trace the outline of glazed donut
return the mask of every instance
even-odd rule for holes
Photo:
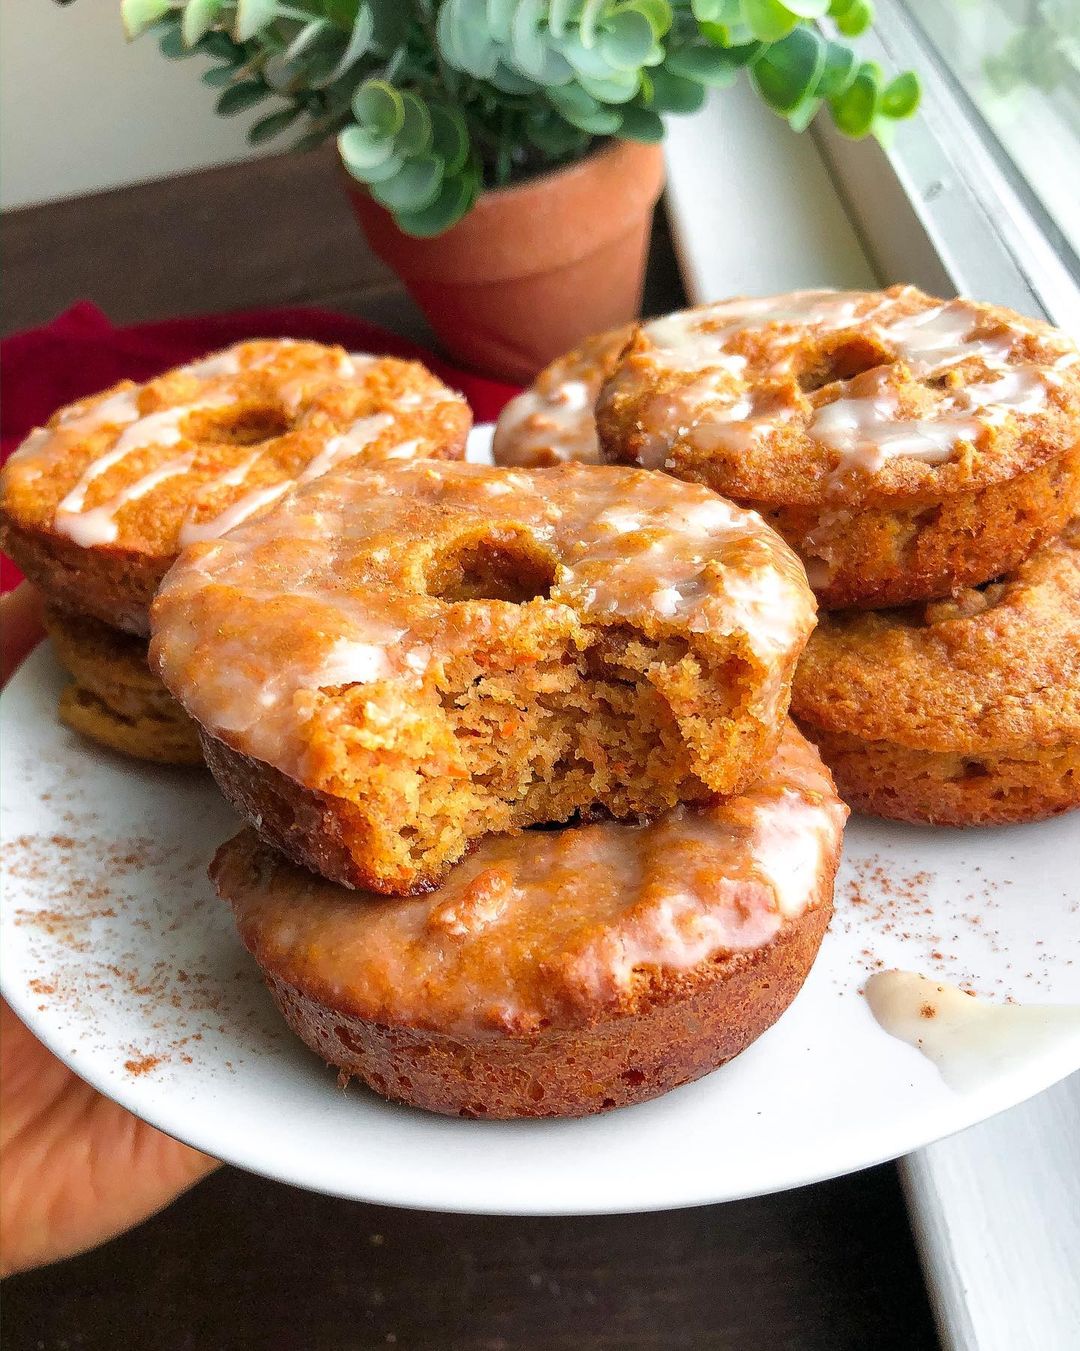
[[[983,582],[1011,569],[1065,526],[1080,496],[1080,359],[1075,344],[1053,328],[998,307],[961,300],[942,302],[907,286],[881,292],[811,292],[726,302],[640,325],[598,398],[597,421],[605,460],[665,469],[759,510],[801,555],[819,600],[826,608],[894,606]]]
[[[599,823],[484,840],[435,892],[418,899],[390,899],[347,892],[287,863],[249,829],[219,849],[210,871],[290,1028],[345,1080],[355,1075],[386,1097],[445,1114],[492,1118],[578,1116],[646,1100],[710,1072],[743,1050],[779,1017],[805,981],[828,922],[846,811],[813,749],[790,728],[753,789],[717,805],[677,808],[650,824]]]
[[[404,465],[341,471],[306,484],[257,521],[188,550],[166,579],[153,608],[152,660],[165,683],[202,729],[206,759],[225,794],[267,839],[299,863],[346,885],[400,894],[432,886],[480,836],[604,809],[618,816],[653,814],[676,804],[740,790],[775,747],[794,667],[814,621],[813,600],[799,562],[774,531],[704,488],[639,470],[569,465],[534,471],[419,461]]]
[[[88,617],[48,606],[43,619],[57,657],[73,678],[60,695],[59,715],[62,722],[98,744],[141,760],[176,765],[201,765],[203,760],[196,726],[148,667],[146,641]]]
[[[1060,539],[1050,542],[1005,578],[942,600],[897,611],[826,615],[812,637],[797,673],[791,710],[832,768],[844,798],[857,810],[894,819],[958,826],[1031,821],[1080,806],[1080,521],[1073,521]]]
[[[536,378],[531,386],[506,404],[497,421],[491,450],[496,464],[525,467],[541,467],[567,461],[600,463],[594,408],[601,387],[613,370],[634,329],[628,325],[586,339],[579,347],[548,365]]]
[[[465,402],[417,363],[358,355],[308,341],[248,341],[138,386],[130,381],[63,409],[28,438],[0,472],[0,545],[52,601],[134,633],[147,633],[149,600],[182,546],[226,531],[280,496],[295,480],[312,477],[346,460],[429,455],[460,458],[471,419]]]

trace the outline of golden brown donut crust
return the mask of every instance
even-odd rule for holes
[[[1080,505],[1080,443],[1076,448],[1011,480],[967,493],[959,493],[929,505],[918,503],[895,507],[865,506],[854,512],[833,512],[825,519],[813,508],[761,508],[765,518],[802,557],[821,609],[895,607],[976,585],[1013,570],[1037,548],[1060,533]]]
[[[387,1096],[435,1111],[489,1117],[580,1115],[643,1100],[704,1074],[737,1054],[777,1018],[803,983],[828,922],[845,812],[816,753],[788,724],[780,751],[748,793],[712,807],[679,809],[651,824],[631,826],[612,822],[485,842],[428,898],[391,900],[344,891],[290,865],[248,830],[221,848],[210,870],[291,1028],[346,1077],[356,1074]]]
[[[552,362],[538,374],[531,386],[506,404],[496,423],[491,448],[496,465],[542,467],[564,462],[601,463],[594,408],[603,382],[612,374],[634,328],[624,326],[587,338],[580,346]]]
[[[816,728],[804,720],[803,729],[815,740],[824,760],[830,765],[844,800],[857,812],[888,819],[955,827],[1006,825],[1037,821],[1080,807],[1080,743],[978,755],[913,749],[885,741],[866,741],[857,737]]]
[[[803,984],[818,952],[832,912],[831,900],[812,909],[766,947],[714,966],[696,987],[669,996],[633,1016],[587,1028],[554,1032],[535,1039],[476,1043],[426,1030],[385,1027],[334,1011],[278,977],[266,973],[266,983],[289,1028],[318,1056],[338,1069],[341,1083],[356,1076],[383,1097],[443,1115],[492,1119],[579,1117],[647,1101],[720,1068],[751,1045],[784,1013]]]
[[[804,731],[821,746],[846,798],[854,805],[879,815],[956,824],[1033,819],[1076,806],[1080,721],[1080,522],[1072,521],[1064,533],[999,581],[937,601],[896,611],[831,613],[823,617],[803,656],[794,683],[792,709]]]
[[[57,412],[46,427],[33,432],[0,471],[0,545],[53,601],[134,633],[148,632],[147,608],[159,582],[184,544],[219,533],[267,505],[294,480],[342,462],[397,457],[461,458],[471,420],[467,405],[418,363],[355,355],[316,343],[268,340],[242,343],[138,386],[129,380]]]
[[[45,611],[45,625],[58,658],[74,679],[61,693],[58,712],[62,722],[95,742],[135,758],[161,764],[196,765],[203,763],[197,728],[149,668],[146,641],[107,626],[95,620],[50,606]]]
[[[604,456],[610,462],[643,463],[704,484],[766,515],[802,557],[823,607],[897,605],[986,580],[1013,565],[1061,528],[1080,502],[1080,367],[1074,344],[1053,328],[1000,307],[964,301],[941,302],[909,286],[881,292],[800,293],[763,302],[731,302],[640,326],[598,397],[597,420]],[[849,410],[853,429],[840,425],[839,410]]]

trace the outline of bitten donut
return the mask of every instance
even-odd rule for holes
[[[678,477],[698,481],[763,514],[801,555],[819,599],[825,608],[889,606],[945,594],[1001,575],[1062,529],[1080,501],[1080,356],[1074,343],[1050,326],[988,304],[935,300],[910,286],[881,292],[811,292],[718,304],[640,325],[598,398],[597,421],[605,460],[665,469]]]
[[[873,815],[956,826],[1030,821],[1080,806],[1080,522],[1073,521],[1059,540],[1051,541],[1007,577],[949,598],[894,612],[827,614],[811,639],[797,674],[791,708],[834,772],[842,795],[855,808]]]
[[[175,765],[201,765],[203,760],[196,726],[148,667],[146,641],[87,617],[48,606],[44,621],[57,657],[74,679],[60,694],[59,718],[74,730],[107,748],[144,760]]]
[[[275,340],[246,342],[138,386],[129,381],[61,410],[22,444],[0,472],[0,545],[53,602],[136,634],[148,633],[148,606],[161,579],[183,545],[225,532],[278,497],[296,480],[311,478],[344,461],[427,455],[460,458],[471,419],[466,404],[418,363],[356,355],[317,343]]]
[[[632,333],[632,327],[626,326],[588,338],[581,346],[551,363],[538,375],[531,386],[506,404],[496,423],[492,446],[494,463],[508,466],[541,467],[567,461],[596,464],[601,460],[594,409],[601,386],[616,368],[617,362]]]
[[[220,849],[210,871],[289,1026],[322,1058],[387,1097],[433,1111],[470,1117],[577,1116],[644,1101],[709,1072],[741,1052],[778,1018],[799,990],[815,958],[832,910],[833,885],[846,811],[813,749],[791,728],[754,788],[714,806],[679,807],[649,824],[597,823],[484,840],[435,892],[418,899],[392,899],[350,892],[294,867],[247,830]]]
[[[340,471],[303,486],[261,519],[187,551],[166,579],[153,610],[152,660],[167,686],[203,729],[206,759],[226,795],[266,838],[298,862],[347,885],[398,894],[429,888],[479,837],[603,808],[623,817],[740,790],[776,745],[796,661],[814,622],[813,600],[797,557],[762,521],[701,487],[639,470],[567,465],[535,471],[419,461],[403,466]]]

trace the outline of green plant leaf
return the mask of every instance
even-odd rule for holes
[[[329,20],[321,17],[310,21],[299,28],[295,35],[287,45],[283,54],[286,61],[291,63],[297,60],[315,43],[332,31]]]
[[[671,30],[674,20],[674,14],[670,0],[633,0],[634,8],[648,19],[653,30],[654,38],[659,39],[663,37]]]
[[[650,73],[652,88],[652,104],[655,111],[679,114],[688,114],[696,111],[704,104],[706,92],[703,86],[695,81],[670,72],[666,67],[658,67]]]
[[[806,99],[813,95],[826,63],[827,44],[817,31],[801,25],[781,41],[766,48],[750,69],[752,81],[765,102],[779,112],[789,116]]]
[[[372,11],[366,6],[359,10],[348,39],[337,61],[329,72],[318,81],[316,87],[323,87],[334,83],[348,72],[370,48],[374,37],[375,23]]]
[[[798,17],[780,0],[743,0],[743,14],[753,37],[763,42],[777,42],[793,31],[798,23]]]
[[[194,52],[184,41],[178,18],[162,28],[158,45],[162,55],[171,60],[182,59],[192,56]]]
[[[719,48],[722,52],[726,61],[739,68],[751,64],[765,49],[767,44],[755,41],[744,44],[731,46],[719,43]],[[710,25],[702,25],[702,31],[705,36],[709,35]],[[710,44],[713,39],[709,37]]]
[[[404,90],[401,95],[404,115],[402,125],[395,137],[395,150],[407,157],[423,155],[431,150],[433,137],[432,119],[426,104],[414,94]]]
[[[478,189],[474,175],[461,175],[456,178],[445,180],[439,193],[433,202],[421,211],[395,213],[395,221],[404,233],[417,237],[430,237],[443,233],[463,217],[474,203]]]
[[[587,49],[591,49],[595,44],[597,36],[597,27],[600,17],[605,5],[605,0],[584,0],[578,24],[578,31],[581,43]]]
[[[233,26],[233,34],[237,41],[245,42],[253,38],[262,30],[268,27],[277,18],[278,0],[236,0],[236,5]]]
[[[492,36],[497,42],[505,44],[509,43],[511,35],[511,26],[515,10],[517,6],[517,0],[487,0],[487,22]]]
[[[121,17],[124,30],[128,39],[133,40],[170,13],[173,7],[171,0],[121,0]]]
[[[527,96],[536,92],[538,87],[536,82],[500,61],[489,78],[489,82],[497,89],[502,92],[514,96]]]
[[[261,80],[247,80],[232,84],[223,90],[216,103],[215,110],[220,116],[232,116],[246,110],[268,97],[271,92]]]
[[[902,119],[912,117],[919,106],[921,95],[921,88],[917,76],[912,72],[904,72],[893,78],[881,93],[879,112],[883,116],[893,119]]]
[[[238,66],[243,62],[245,54],[242,48],[237,45],[228,33],[220,29],[208,31],[199,42],[199,51],[214,59],[225,61]]]
[[[377,170],[395,155],[393,139],[377,135],[366,128],[354,124],[343,130],[337,137],[339,153],[346,168],[352,176],[362,181],[367,181],[367,174],[372,170]]]
[[[873,5],[867,0],[853,0],[845,8],[841,14],[834,16],[838,32],[847,37],[858,37],[871,25],[874,15]]]
[[[858,67],[858,59],[854,51],[845,44],[829,41],[827,45],[825,65],[818,83],[816,92],[824,98],[836,98],[846,90],[854,78]]]
[[[458,109],[435,104],[430,109],[432,125],[432,150],[444,161],[444,172],[448,178],[458,174],[467,162],[470,146],[469,133],[463,116]]]
[[[487,24],[486,0],[444,0],[437,14],[436,37],[439,48],[450,65],[479,79],[489,79],[499,61],[500,48],[493,39]]]
[[[433,204],[439,194],[443,181],[443,162],[435,155],[424,155],[408,161],[398,173],[384,182],[372,184],[372,197],[390,211],[414,213],[422,211]]]
[[[613,73],[613,68],[596,45],[586,46],[578,31],[570,31],[562,41],[560,50],[563,56],[578,74],[584,74],[599,80],[605,79]]]
[[[589,139],[589,134],[571,124],[555,111],[530,110],[530,115],[526,121],[526,133],[533,144],[551,158],[560,159],[584,148]]]
[[[692,0],[691,8],[694,18],[700,23],[709,23],[729,27],[741,22],[742,9],[741,0]]]
[[[613,67],[620,70],[635,70],[645,63],[654,48],[655,36],[652,24],[646,16],[634,9],[626,8],[613,14],[605,23],[600,33],[598,45],[603,58]]]
[[[181,29],[184,41],[188,47],[194,47],[211,28],[218,18],[223,7],[222,0],[188,0],[183,10]]]
[[[828,101],[837,128],[848,137],[857,138],[864,136],[872,127],[877,114],[880,96],[880,73],[877,67],[871,63],[862,63],[849,87],[839,96]]]
[[[803,99],[787,116],[788,123],[794,131],[801,133],[807,129],[825,100],[814,95],[810,95]]]
[[[200,77],[203,83],[212,88],[220,88],[232,83],[236,76],[238,67],[228,65],[211,67],[204,71]]]
[[[670,52],[664,63],[666,69],[673,74],[713,87],[726,87],[737,79],[739,64],[731,59],[730,51],[705,42],[699,42]]]
[[[622,123],[620,129],[620,135],[628,139],[651,143],[662,141],[664,133],[664,124],[658,113],[652,109],[633,104],[622,108]]]
[[[301,114],[302,109],[298,104],[270,114],[256,122],[248,131],[247,138],[250,144],[257,145],[272,139],[289,128]]]
[[[628,71],[618,71],[612,70],[606,77],[599,79],[580,72],[576,78],[581,87],[601,104],[612,105],[619,105],[630,101],[640,92],[642,73],[636,70]]]
[[[386,81],[371,79],[361,84],[353,96],[351,106],[358,123],[379,137],[392,138],[402,129],[405,117],[404,103],[401,93]]]
[[[363,170],[362,175],[354,175],[362,178],[363,182],[370,187],[375,184],[384,183],[401,173],[406,164],[405,158],[392,150],[390,155],[380,163],[372,165]]]
[[[542,85],[567,83],[572,77],[573,72],[566,58],[550,44],[540,26],[547,10],[545,0],[519,0],[512,22],[511,33],[511,51],[518,70],[528,78]]]
[[[603,105],[578,83],[565,86],[546,91],[549,100],[558,113],[574,126],[593,135],[612,135],[618,130],[622,120],[619,112]]]

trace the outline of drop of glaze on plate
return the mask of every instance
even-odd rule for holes
[[[1074,1040],[1080,1045],[1080,1005],[1039,1005],[991,1004],[966,993],[957,986],[939,982],[913,972],[893,970],[872,974],[865,987],[865,997],[876,1020],[885,1031],[917,1049],[936,1066],[947,1085],[959,1091],[975,1089],[1039,1052]]]

